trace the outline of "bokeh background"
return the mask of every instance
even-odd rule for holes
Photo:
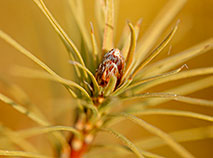
[[[0,29],[6,32],[10,35],[35,55],[44,61],[53,69],[58,73],[66,78],[73,78],[71,66],[68,62],[68,56],[62,43],[46,19],[32,1],[28,0],[0,0]],[[56,124],[70,125],[72,114],[72,109],[69,105],[75,104],[69,97],[65,89],[61,86],[48,81],[33,79],[28,79],[14,76],[12,72],[15,65],[19,65],[34,68],[39,68],[31,61],[22,55],[2,40],[0,40],[0,76],[9,82],[17,84],[26,91],[33,103],[35,103],[49,119]],[[181,20],[179,28],[174,38],[171,43],[172,46],[171,55],[177,53],[209,38],[213,36],[213,0],[189,0],[171,24],[174,25],[177,19]],[[140,34],[140,38],[150,25],[153,20],[168,0],[119,0],[119,6],[116,11],[117,15],[115,43],[118,43],[120,37],[124,26],[128,20],[134,23],[141,17],[143,20]],[[80,42],[79,31],[76,26],[70,9],[67,4],[67,0],[45,0],[48,7],[67,33],[76,44],[80,47]],[[210,124],[204,121],[187,118],[160,116],[146,116],[144,119],[167,132],[188,128],[205,126]],[[14,130],[27,128],[37,126],[25,116],[17,112],[9,106],[0,101],[0,123]],[[212,155],[213,139],[207,139],[203,140],[184,143],[182,144],[198,158],[210,158]],[[213,109],[171,101],[158,107],[172,107],[178,109],[188,110],[213,116]],[[141,137],[145,138],[151,136],[146,131],[131,124],[127,127],[121,125],[116,128],[133,141]],[[202,67],[208,67],[213,65],[213,50],[186,62],[190,69]],[[86,16],[86,24],[89,29],[89,22],[91,21],[95,24],[94,9],[94,0],[84,0],[84,4]],[[213,100],[213,87],[188,95],[194,97]],[[170,87],[195,80],[200,78],[198,77],[166,84],[149,91],[159,91],[166,87]],[[173,158],[178,157],[167,147],[162,147],[152,151]],[[154,61],[158,60],[168,56],[168,46]],[[5,86],[0,83],[0,92],[10,96],[10,94]],[[34,141],[44,153],[50,150],[45,149],[40,145],[41,138]],[[68,106],[58,111],[60,106]],[[97,139],[102,139],[100,135]],[[93,28],[97,28],[96,24]]]

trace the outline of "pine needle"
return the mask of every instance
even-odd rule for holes
[[[111,129],[107,128],[102,128],[101,130],[109,133],[114,136],[120,140],[132,150],[137,156],[137,157],[141,158],[145,158],[144,157],[141,153],[139,149],[129,140],[124,136],[121,134]]]
[[[18,132],[12,131],[12,130],[5,127],[0,127],[0,133],[1,133],[6,137],[13,143],[25,151],[27,151],[39,153],[39,151],[29,142],[24,139],[21,138],[17,133]]]
[[[98,48],[97,43],[94,32],[94,28],[92,22],[90,22],[91,29],[90,33],[92,44],[92,51],[94,64],[95,69],[99,63],[99,62],[101,58],[101,54],[99,53],[98,55]]]
[[[138,60],[138,63],[141,62],[152,48],[155,43],[159,38],[162,33],[169,24],[174,18],[176,15],[182,8],[186,1],[187,0],[170,0],[164,7],[162,10],[155,19],[151,26],[150,27],[145,33],[141,40],[140,40],[138,45],[139,47],[136,52],[136,58],[141,60]]]
[[[181,156],[185,158],[193,158],[195,157],[179,144],[172,139],[173,138],[169,136],[169,135],[158,128],[146,122],[145,121],[134,116],[126,113],[123,113],[119,114],[120,116],[125,117],[125,118],[130,120],[139,125],[147,130],[151,133],[158,136],[166,143],[177,153]]]
[[[164,77],[162,75],[164,74],[155,76],[159,79],[155,80],[153,80],[153,81],[149,83],[144,84],[142,84],[146,82],[142,82],[147,80],[145,78],[144,80],[137,82],[139,83],[135,83],[135,85],[139,85],[138,90],[141,89],[145,90],[158,85],[172,81],[175,81],[180,79],[184,79],[186,78],[199,76],[204,75],[208,75],[213,74],[213,67],[208,67],[206,68],[201,68],[195,69],[184,71],[177,73],[176,73],[169,75],[169,73],[168,72],[168,76]],[[139,84],[141,83],[141,87],[142,85],[143,87],[142,89]],[[147,79],[151,78],[153,77],[150,77]],[[130,86],[133,87],[133,85]],[[165,74],[167,74],[166,72]],[[160,77],[161,76],[163,77]]]
[[[138,106],[133,106],[123,111],[126,113],[133,115],[143,115],[141,116],[148,115],[164,115],[179,116],[181,117],[182,116],[197,119],[198,119],[206,121],[213,122],[213,117],[211,116],[206,115],[193,112],[187,111],[178,110],[164,109],[141,109],[144,107]],[[126,118],[119,118],[119,114],[115,114],[117,113],[108,115],[108,117],[112,118],[109,126],[112,126],[124,120]]]
[[[55,78],[60,82],[64,83],[63,82],[65,81],[68,82],[73,86],[77,88],[89,99],[90,97],[88,93],[87,93],[85,89],[84,89],[79,85],[72,81],[71,81],[64,79],[57,74],[44,63],[36,57],[30,52],[23,47],[14,40],[8,35],[2,31],[0,29],[0,37],[6,41],[8,43],[18,50],[19,50],[20,54],[21,53],[33,61],[41,67]]]
[[[74,65],[75,65],[81,69],[82,69],[86,72],[87,72],[91,79],[94,86],[95,94],[98,94],[99,90],[99,84],[98,84],[96,79],[90,70],[88,69],[84,66],[79,63],[74,61],[72,61],[68,62]]]
[[[107,150],[109,153],[108,149],[112,150],[114,152],[109,152],[112,154],[107,156],[109,157],[110,155],[111,157],[116,156],[118,157],[119,155],[119,157],[130,154],[131,153],[130,150],[125,147],[125,146],[117,144],[98,144],[97,146],[97,144],[92,147],[95,148],[95,149],[93,149],[93,154],[96,155],[101,155],[99,154],[104,152],[102,151],[94,151],[97,148],[102,148],[100,149]],[[140,151],[145,157],[150,158],[165,158],[165,157],[154,153],[143,150],[140,149]]]
[[[111,95],[114,90],[116,86],[117,80],[116,76],[112,75],[112,76],[109,81],[107,85],[104,90],[103,94],[105,95],[103,96],[107,96]]]
[[[172,39],[174,35],[177,30],[179,22],[178,20],[175,26],[172,30],[160,44],[157,48],[154,49],[152,53],[145,58],[144,61],[143,61],[137,66],[135,70],[131,76],[132,76],[133,79],[135,75],[141,70],[153,59],[164,49],[171,40]]]
[[[18,157],[22,157],[37,158],[51,158],[48,156],[44,156],[39,154],[27,152],[19,151],[12,151],[4,150],[0,150],[0,155],[3,156],[9,156]]]
[[[74,91],[73,92],[71,88],[72,84],[72,80],[70,83],[70,80],[64,80],[60,82],[58,80],[58,79],[51,75],[46,72],[40,70],[28,68],[28,67],[19,66],[15,66],[11,69],[11,73],[16,76],[31,78],[46,79],[54,81],[64,85],[65,85],[65,87],[75,99],[77,95]]]
[[[127,97],[123,97],[123,101],[127,100],[136,99],[149,98],[153,98],[150,100],[156,100],[154,99],[155,97],[164,99],[169,100],[174,100],[187,103],[198,105],[211,106],[212,108],[213,104],[213,101],[210,100],[200,99],[189,97],[179,95],[172,93],[161,92],[157,93],[145,93],[137,95],[135,95]],[[147,104],[147,102],[144,103]],[[148,104],[150,103],[149,101]]]
[[[73,42],[64,31],[62,28],[50,12],[47,8],[43,1],[44,0],[32,0],[39,8],[47,18],[48,20],[49,21],[56,32],[65,44],[65,46],[70,46],[68,47],[73,49],[79,60],[81,64],[85,66],[83,59],[80,53],[77,48]],[[69,50],[71,49],[67,49]]]
[[[140,81],[134,83],[129,86],[128,89],[134,88],[134,87],[138,86],[142,86],[144,83],[152,81],[158,80],[162,78],[166,78],[166,79],[170,76],[172,76],[180,72],[185,66],[184,64],[183,66],[182,66],[179,68],[170,72],[169,72],[162,74],[146,78]]]
[[[181,130],[179,131],[175,131],[169,134],[172,138],[178,142],[186,142],[190,141],[203,140],[209,138],[213,138],[213,126],[207,126],[203,127],[195,128]],[[154,137],[152,137],[147,139],[135,142],[137,145],[138,146],[147,150],[148,150],[160,147],[165,145],[165,141],[164,143],[160,138]]]
[[[128,25],[131,31],[131,39],[130,44],[131,42],[130,47],[127,55],[126,62],[126,69],[128,69],[133,61],[134,57],[135,50],[136,46],[136,33],[133,25],[129,22]]]
[[[178,65],[186,62],[187,60],[192,59],[192,58],[202,54],[212,49],[213,47],[213,38],[211,38],[207,40],[192,47],[182,52],[178,53],[177,54],[167,58],[161,60],[147,67],[142,73],[147,76],[159,74],[167,71],[173,68]]]
[[[49,74],[48,73],[37,70],[27,68],[23,67],[17,67],[16,71],[15,71],[17,75],[20,75],[20,73],[22,77],[25,77],[38,78],[52,80],[58,82],[59,82],[58,80]],[[94,112],[95,115],[98,115],[98,111],[96,107],[94,106],[93,106],[91,98],[88,95],[88,98],[90,102],[87,102],[83,105],[86,107],[90,109]],[[70,80],[63,79],[60,83],[65,84],[63,85],[71,86],[72,84],[72,80],[70,83]],[[68,86],[68,90],[72,93],[73,92]],[[82,99],[81,101],[83,102]],[[26,73],[23,73],[24,72]]]
[[[126,80],[121,86],[120,84],[120,88],[119,86],[112,94],[111,92],[111,96],[117,96],[127,90],[126,89],[131,83],[132,81],[133,80],[130,79]]]
[[[130,32],[128,28],[126,25],[122,33],[121,38],[119,42],[119,45],[121,45],[117,48],[122,48],[122,50],[121,51],[125,59],[127,59],[127,56],[129,49],[131,42],[130,44],[131,38],[131,29]],[[142,21],[141,17],[136,23],[134,27],[135,32],[136,40],[138,39],[140,29]]]
[[[204,89],[212,86],[213,84],[213,76],[210,76],[200,80],[185,84],[181,86],[176,87],[171,89],[169,89],[163,92],[164,93],[171,93],[180,95],[184,95],[188,94]],[[177,100],[182,101],[190,104],[194,104],[208,106],[212,106],[212,101],[205,100],[201,99],[195,99],[187,97],[180,97],[175,100]],[[144,103],[140,104],[143,106],[144,105],[148,106],[147,105],[155,106],[159,104],[165,103],[166,102],[170,100],[166,99],[158,99],[153,98],[151,99],[146,100],[146,103],[142,104]]]
[[[95,15],[97,23],[99,34],[101,42],[103,42],[103,38],[105,23],[106,16],[105,13],[106,3],[105,5],[105,0],[95,0]],[[99,55],[102,56],[102,55],[103,54]]]
[[[79,29],[81,34],[82,34],[83,40],[86,45],[87,49],[88,47],[89,52],[92,52],[92,46],[91,44],[89,35],[85,24],[84,12],[83,3],[82,5],[82,0],[68,0],[69,5],[71,9],[72,13],[74,16],[74,18]]]
[[[77,136],[77,137],[81,138],[82,136],[80,132],[74,128],[73,127],[65,126],[49,126],[47,127],[43,127],[33,128],[21,131],[18,132],[18,135],[23,138],[26,138],[31,137],[37,135],[39,135],[52,132],[59,131],[66,131],[71,132]]]
[[[34,113],[28,110],[22,106],[16,103],[11,99],[0,93],[0,99],[1,101],[6,103],[10,105],[16,110],[30,118],[30,119],[34,121],[40,125],[44,126],[48,126],[50,124],[44,120],[43,120],[38,116]]]
[[[12,100],[4,95],[0,93],[0,100],[12,106],[14,109],[23,114],[32,120],[40,125],[45,126],[49,126],[50,124],[50,123],[42,119],[37,115],[31,111],[28,110],[22,106],[16,103]],[[61,135],[59,134],[61,133],[53,133],[54,136],[59,140],[61,144],[66,144],[65,138]]]
[[[47,119],[36,105],[33,104],[29,97],[26,93],[20,86],[16,84],[11,82],[5,78],[4,79],[1,75],[0,77],[0,82],[2,82],[4,87],[5,87],[6,91],[8,91],[11,96],[21,104],[25,106],[29,111],[31,110],[39,116],[39,117],[45,119],[43,120],[47,120]]]
[[[121,82],[121,84],[124,80],[129,78],[129,74],[130,74],[133,72],[129,70],[132,69],[133,63],[135,62],[134,59],[134,55],[136,47],[136,41],[137,39],[135,30],[132,24],[129,22],[128,24],[131,31],[131,38],[130,45],[126,60],[126,65],[124,73],[122,77]]]
[[[205,126],[207,127],[202,127],[196,128],[186,129],[178,131],[176,131],[168,134],[176,141],[179,142],[185,142],[192,141],[203,140],[209,138],[213,138],[213,126]],[[166,143],[159,138],[157,137],[150,137],[152,138],[138,140],[134,143],[140,148],[142,148],[146,150],[150,150],[161,147],[166,145]],[[123,150],[120,152],[120,156],[129,154]]]
[[[105,25],[103,38],[103,42],[102,46],[103,54],[102,56],[107,52],[111,50],[113,47],[114,49],[114,32],[113,34],[114,30],[114,0],[106,0],[105,17]]]
[[[142,111],[138,110],[133,111],[132,112],[130,108],[127,112],[133,115],[143,115],[141,116],[148,115],[164,115],[181,116],[188,117],[198,119],[207,121],[212,122],[213,122],[213,117],[211,116],[206,115],[193,112],[187,111],[177,110],[161,109],[152,109],[140,110]],[[131,112],[128,112],[129,111]]]

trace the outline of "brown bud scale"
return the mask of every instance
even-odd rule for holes
[[[108,83],[112,75],[115,75],[117,78],[117,83],[118,85],[120,81],[123,74],[124,67],[125,63],[124,59],[119,49],[112,49],[104,55],[103,60],[100,64],[96,72],[95,76],[97,81],[100,86],[105,87]]]

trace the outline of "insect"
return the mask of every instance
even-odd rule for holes
[[[97,81],[100,86],[105,87],[108,83],[112,75],[115,75],[117,78],[117,85],[118,85],[120,81],[123,74],[125,63],[124,58],[121,53],[119,49],[112,49],[104,55],[103,60],[98,67],[96,71],[95,76]]]

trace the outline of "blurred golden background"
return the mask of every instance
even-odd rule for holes
[[[53,69],[66,78],[72,78],[72,71],[71,66],[68,62],[68,56],[62,43],[46,19],[32,1],[28,0],[16,1],[18,0],[0,0],[0,29],[6,32],[22,45],[29,50],[35,55],[44,61]],[[60,98],[65,98],[69,99],[69,96],[63,87],[48,81],[32,79],[17,77],[11,74],[14,65],[20,65],[34,68],[38,68],[36,65],[2,40],[0,40],[0,77],[8,81],[16,84],[23,88],[29,96],[33,103],[39,106],[46,116],[56,124],[60,123],[66,125],[71,122],[72,113],[68,111],[64,111],[56,112],[55,107],[61,106]],[[185,6],[176,17],[168,28],[167,32],[173,24],[179,19],[181,20],[179,28],[174,38],[171,43],[172,46],[171,55],[177,53],[209,38],[213,36],[213,0],[188,0]],[[153,20],[168,0],[119,0],[119,6],[116,11],[118,15],[116,20],[116,33],[115,42],[118,42],[127,19],[134,23],[141,17],[143,20],[140,34],[140,38],[151,24]],[[80,47],[79,31],[77,28],[66,0],[45,0],[47,6],[74,42]],[[210,124],[204,121],[187,118],[167,116],[144,116],[147,121],[168,132],[188,128],[205,126]],[[17,112],[9,106],[0,101],[0,123],[12,129],[21,129],[36,126],[36,124],[25,116]],[[213,139],[207,139],[203,140],[184,143],[182,144],[198,158],[210,158],[212,155]],[[197,112],[213,116],[213,109],[211,108],[185,104],[173,101],[169,102],[158,107],[169,107]],[[209,67],[213,65],[213,50],[206,53],[186,62],[190,69],[204,67]],[[123,134],[128,135],[128,138],[134,140],[140,137],[144,137],[151,136],[146,131],[131,124],[128,128],[121,126],[116,128],[124,128]],[[86,16],[86,24],[89,29],[89,23],[91,20],[95,25],[94,9],[94,0],[85,0],[84,4]],[[209,99],[213,100],[213,87],[188,95],[198,98]],[[153,151],[165,156],[173,158],[178,157],[167,147],[163,147],[153,150]],[[165,87],[170,87],[198,79],[200,77],[196,77],[171,83],[165,85],[151,90],[152,91],[159,91]],[[158,60],[168,56],[168,47],[154,60]],[[0,84],[0,92],[9,95],[4,85]],[[71,100],[63,104],[74,104]],[[68,118],[64,118],[64,113],[68,114]],[[133,135],[132,129],[138,130]],[[93,28],[97,29],[96,24]],[[40,148],[46,153],[45,149]]]

